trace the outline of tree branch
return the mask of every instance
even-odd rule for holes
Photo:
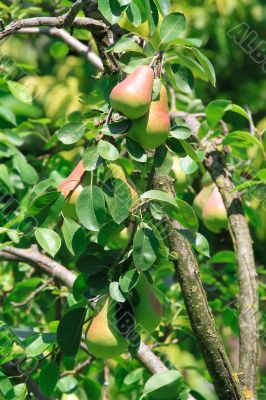
[[[39,17],[27,18],[11,22],[4,30],[0,32],[0,40],[4,39],[13,33],[23,28],[27,28],[45,26],[60,28],[63,28],[65,25],[65,18],[63,15],[58,17]],[[92,32],[98,32],[105,31],[107,27],[105,23],[101,21],[90,18],[76,17],[73,22],[71,26],[73,27],[86,29]]]
[[[181,287],[187,311],[190,319],[191,325],[198,342],[217,394],[220,400],[238,400],[243,399],[240,387],[238,380],[233,371],[225,351],[223,343],[214,323],[214,318],[208,304],[205,292],[201,282],[198,266],[196,259],[189,243],[178,231],[182,231],[183,227],[177,222],[164,217],[164,226],[168,239],[170,251],[170,255],[173,259],[176,273],[176,277]],[[157,176],[154,177],[153,187],[175,196],[174,189],[168,176]]]
[[[32,248],[28,249],[24,249],[8,246],[2,251],[0,251],[0,258],[4,260],[11,261],[21,261],[28,262],[32,265],[37,266],[53,277],[58,279],[71,289],[76,278],[76,274],[66,268],[52,259],[42,254],[38,251]],[[160,372],[167,369],[159,358],[142,342],[138,353],[138,357],[141,361],[151,373]]]
[[[70,7],[67,13],[65,14],[64,19],[64,25],[67,26],[71,26],[75,18],[78,13],[82,8],[84,1],[85,0],[76,0],[74,4]]]
[[[217,150],[215,144],[210,141],[206,147],[206,153],[205,166],[210,173],[222,196],[227,212],[229,223],[229,229],[237,259],[238,269],[239,293],[239,306],[240,314],[239,318],[240,338],[239,371],[239,376],[242,383],[253,393],[255,399],[256,385],[256,376],[258,363],[259,343],[259,333],[258,318],[259,310],[258,287],[256,268],[250,233],[247,221],[244,214],[240,194],[236,191],[230,174],[226,166],[222,153]]]
[[[214,141],[203,142],[206,151],[205,166],[211,175],[221,194],[226,208],[229,222],[229,230],[237,258],[238,270],[239,292],[239,308],[240,312],[239,319],[240,340],[239,353],[239,376],[241,383],[247,387],[252,393],[250,398],[256,398],[256,377],[258,365],[259,345],[259,322],[258,318],[259,312],[258,282],[254,254],[252,244],[252,240],[247,221],[244,214],[242,203],[240,195],[236,190],[230,173],[228,170],[222,153],[218,151]],[[185,113],[184,117],[189,128],[196,134],[200,125],[195,116]]]
[[[69,34],[66,30],[62,29],[45,27],[41,28],[37,27],[30,28],[22,28],[13,33],[22,34],[45,34],[50,36],[59,38],[69,45],[73,49],[83,56],[92,64],[102,71],[104,70],[102,62],[99,56],[92,51],[90,51],[88,47],[77,39]]]

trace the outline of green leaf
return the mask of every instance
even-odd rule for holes
[[[79,220],[82,224],[84,226],[89,230],[94,231],[99,231],[101,226],[105,223],[105,199],[102,191],[99,187],[92,185],[83,189],[78,198],[76,206],[76,209]]]
[[[62,377],[58,382],[57,387],[62,393],[70,393],[74,391],[77,387],[78,386],[78,382],[76,378],[70,375]]]
[[[241,115],[248,120],[250,120],[250,118],[248,114],[245,109],[244,109],[240,106],[235,104],[231,104],[229,108],[230,111],[237,113]]]
[[[180,222],[181,225],[194,231],[198,230],[198,220],[193,208],[186,202],[184,200],[176,199],[177,206],[175,207],[164,205],[164,208],[166,212],[169,217],[176,220]]]
[[[235,264],[236,262],[236,256],[234,252],[229,250],[223,250],[225,251],[220,251],[215,254],[211,259],[211,263],[230,263]]]
[[[44,228],[37,228],[35,231],[35,235],[36,239],[41,247],[49,254],[53,257],[56,255],[59,250],[61,246],[61,239],[59,235],[54,231],[50,229]]]
[[[40,355],[46,350],[54,344],[56,340],[56,334],[52,333],[41,333],[43,334],[36,335],[34,339],[31,343],[27,345],[26,349],[26,353],[27,357],[36,357]]]
[[[9,176],[9,172],[5,164],[0,164],[0,179],[7,187],[11,193],[14,193],[14,188],[11,181]]]
[[[127,375],[126,376],[124,379],[123,383],[126,385],[130,385],[135,384],[143,379],[144,371],[144,369],[142,368],[136,368]]]
[[[101,164],[102,160],[98,153],[98,149],[97,146],[92,146],[94,147],[88,147],[83,154],[82,158],[83,162],[84,169],[87,171],[93,171]]]
[[[203,68],[209,80],[213,85],[214,86],[216,86],[216,78],[214,69],[211,63],[207,57],[199,50],[195,48],[192,49],[192,50],[194,54]]]
[[[117,302],[123,303],[127,300],[126,299],[122,293],[120,289],[119,284],[118,282],[111,282],[109,286],[109,288],[110,296]]]
[[[86,239],[84,230],[81,226],[71,219],[69,218],[64,218],[62,229],[63,234],[66,245],[71,254],[78,256],[84,252],[86,247]]]
[[[56,386],[58,380],[60,376],[59,372],[59,368],[55,360],[54,361],[43,366],[41,366],[39,381],[41,390],[45,395],[50,396],[52,395]]]
[[[178,229],[178,232],[187,239],[191,243],[193,247],[198,253],[203,255],[207,257],[210,257],[210,253],[208,240],[200,233],[198,232],[194,233],[185,229]]]
[[[109,52],[111,51],[117,53],[121,53],[125,51],[140,51],[142,50],[140,46],[136,43],[135,39],[131,36],[123,36],[113,44],[108,47],[106,51]]]
[[[196,162],[196,163],[198,167],[202,173],[203,174],[205,174],[205,169],[201,160],[198,154],[188,142],[182,139],[180,139],[180,142],[182,146],[191,159]]]
[[[10,110],[1,106],[0,107],[0,117],[2,118],[6,121],[10,123],[15,126],[17,125],[16,121],[16,117],[14,113]]]
[[[142,199],[147,199],[159,201],[166,202],[174,206],[175,207],[177,207],[177,204],[175,199],[167,193],[162,191],[156,190],[151,190],[144,193],[139,197]]]
[[[27,387],[25,383],[21,383],[14,386],[7,392],[5,396],[5,400],[14,400],[14,399],[18,400],[22,400],[26,399],[28,391],[27,392]]]
[[[119,158],[119,152],[115,146],[108,142],[104,140],[100,140],[97,147],[98,153],[102,158],[106,160],[113,161]]]
[[[171,2],[170,0],[155,0],[155,2],[157,6],[158,9],[163,16],[167,15],[169,13]]]
[[[175,83],[179,90],[187,94],[193,93],[192,92],[194,85],[194,78],[192,73],[187,67],[177,64],[172,64],[171,67],[171,71],[175,81]]]
[[[178,127],[173,127],[170,132],[170,135],[175,138],[178,139],[186,139],[191,136],[191,132],[189,128],[182,126],[176,126]]]
[[[124,8],[120,4],[118,0],[98,0],[98,7],[100,11],[110,24],[115,24],[119,18]]]
[[[165,399],[165,394],[166,392],[169,399],[176,398],[178,391],[179,386],[182,382],[181,375],[178,371],[174,370],[167,370],[169,371],[154,374],[145,384],[143,391],[144,394],[148,394],[152,397],[159,399]]]
[[[224,137],[223,144],[228,145],[230,145],[234,147],[247,148],[254,146],[252,145],[258,146],[263,152],[264,150],[263,145],[260,141],[260,140],[250,134],[251,133],[240,131],[232,131],[234,132],[230,132],[225,138]]]
[[[215,127],[220,121],[222,119],[225,112],[228,106],[230,106],[231,102],[227,100],[217,100],[210,102],[206,108],[206,118],[208,123],[210,127]]]
[[[259,179],[264,180],[266,180],[266,168],[263,168],[259,170],[256,175]]]
[[[6,80],[6,82],[11,93],[16,99],[24,103],[32,104],[33,98],[31,91],[30,86],[24,85],[18,82],[9,80]]]
[[[118,224],[122,222],[128,217],[130,209],[132,205],[132,201],[131,192],[129,186],[125,182],[120,179],[110,179],[104,183],[103,188],[107,203],[110,214],[114,221]]]
[[[143,0],[131,0],[129,7],[127,9],[127,16],[130,22],[136,27],[138,26],[147,20],[147,17],[145,3],[144,4]]]
[[[23,182],[28,183],[26,184],[32,185],[38,182],[39,177],[37,172],[36,171],[24,158],[19,155],[17,155],[13,158],[13,162],[14,166],[20,175]]]
[[[21,282],[18,282],[13,290],[8,296],[7,298],[8,302],[20,302],[26,299],[39,285],[43,281],[39,278],[35,277],[35,278],[28,279]]]
[[[42,193],[33,199],[32,203],[30,205],[28,213],[31,215],[37,215],[44,210],[49,207],[50,208],[52,204],[53,203],[62,195],[60,192],[56,191],[46,193],[42,194]]]
[[[160,29],[160,38],[162,43],[166,43],[171,41],[175,39],[185,30],[186,26],[186,19],[184,15],[184,14],[176,12],[177,13],[173,13],[169,14],[163,18]]]
[[[122,292],[127,293],[132,290],[132,289],[137,283],[139,278],[139,274],[138,273],[135,269],[131,269],[121,276],[120,275],[119,281],[119,285],[122,291]]]
[[[180,159],[180,166],[183,171],[187,174],[193,174],[198,168],[198,166],[196,162],[192,160],[193,159],[189,156],[187,156]],[[198,149],[197,148],[196,153],[201,161],[203,161],[205,154],[205,153],[202,149]]]
[[[143,148],[136,142],[132,140],[129,138],[127,138],[126,141],[127,150],[129,154],[134,160],[139,162],[144,163],[147,161],[147,155]]]
[[[73,308],[66,313],[63,317],[58,326],[57,333],[57,341],[60,348],[66,355],[71,356],[75,356],[78,351],[80,344],[82,332],[82,329],[86,314],[86,308]]]
[[[152,37],[155,32],[158,25],[159,17],[158,10],[154,1],[155,0],[144,0],[146,9],[146,13],[149,27],[149,33]]]
[[[161,89],[161,84],[162,86],[161,80],[159,78],[155,78],[153,86],[152,100],[155,100],[159,97]]]
[[[79,140],[81,139],[84,134],[86,129],[86,125],[76,122],[71,122],[59,129],[58,133],[57,131],[57,136],[60,141],[65,144],[68,145],[75,143]]]
[[[153,57],[152,56],[148,57],[147,57],[142,53],[136,52],[128,52],[124,54],[119,58],[119,63],[121,70],[122,70],[128,74],[132,73],[136,68],[142,65],[149,65]]]
[[[150,228],[142,228],[137,231],[134,237],[133,244],[133,259],[135,267],[140,271],[144,271],[149,269],[154,263],[156,261],[159,249],[159,244],[157,239],[153,232]]]

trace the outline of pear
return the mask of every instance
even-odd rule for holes
[[[176,192],[182,192],[186,189],[189,184],[189,178],[187,174],[181,169],[180,162],[180,158],[174,155],[173,160],[172,172],[171,174],[175,180],[174,183],[174,187]]]
[[[132,127],[130,129],[127,135],[138,143],[145,149],[152,149],[157,147],[163,144],[166,140],[169,133],[170,127],[170,121],[168,109],[168,105],[167,92],[165,86],[162,85],[160,93],[159,98],[152,102],[149,111],[142,117],[133,121]]]
[[[211,231],[215,233],[219,232],[223,229],[226,229],[228,225],[227,216],[226,210],[220,193],[216,185],[215,185],[209,197],[202,210],[202,215],[203,221],[206,227]]]
[[[121,82],[116,85],[111,92],[110,97],[110,103],[113,109],[120,112],[125,116],[130,119],[135,119],[140,117],[144,115],[148,110],[150,106],[151,102],[154,78],[154,73],[152,68],[148,66],[140,66],[131,74],[125,79]]]
[[[140,273],[139,279],[135,287],[137,294],[139,302],[134,308],[135,309],[136,329],[138,332],[146,331],[150,333],[156,329],[160,322],[161,318],[163,314],[163,307],[155,293],[145,274],[144,273]]]
[[[115,307],[114,301],[109,297],[105,302],[100,310],[92,320],[86,335],[88,349],[92,355],[98,358],[112,358],[116,357],[125,352],[128,344],[126,339],[121,335],[116,324]]]
[[[226,210],[220,193],[216,185],[212,184],[203,188],[195,198],[193,203],[194,209],[198,215],[203,221],[205,226],[211,231],[215,233],[219,233],[222,229],[226,229],[228,225],[227,216]]]

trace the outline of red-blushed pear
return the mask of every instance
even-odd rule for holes
[[[110,298],[108,298],[103,305],[99,312],[94,317],[88,329],[86,334],[87,344],[88,349],[91,354],[98,358],[113,358],[118,356],[126,351],[128,345],[127,341],[120,333],[116,324],[116,315],[115,302]]]
[[[136,330],[140,332],[144,330],[150,333],[156,329],[160,322],[163,314],[163,307],[155,293],[155,292],[152,286],[144,273],[140,273],[139,279],[135,287],[138,297],[138,304],[134,306],[135,312],[136,326]]]
[[[194,209],[198,216],[202,219],[202,212],[203,208],[209,197],[213,189],[214,185],[212,184],[210,185],[204,186],[194,199],[193,206]]]
[[[216,233],[222,230],[227,228],[228,224],[227,215],[223,200],[219,191],[216,185],[215,185],[207,201],[204,206],[202,211],[202,215],[203,221],[206,227],[211,231]]]
[[[170,129],[170,119],[168,109],[168,101],[166,88],[162,84],[160,93],[159,98],[152,102],[149,111],[142,117],[133,121],[132,127],[130,129],[127,135],[138,143],[145,149],[152,149],[157,147],[163,144],[166,140],[168,136]]]
[[[150,106],[151,102],[154,78],[154,73],[152,68],[148,66],[140,66],[124,80],[116,85],[111,92],[110,97],[110,103],[113,109],[120,112],[125,116],[130,119],[135,119],[140,117],[144,115],[148,110]]]
[[[204,187],[195,198],[193,203],[194,209],[198,215],[203,221],[204,225],[212,232],[217,233],[223,229],[226,229],[228,225],[227,215],[223,200],[219,191],[216,185],[212,184]]]

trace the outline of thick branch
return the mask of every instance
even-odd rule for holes
[[[250,390],[254,393],[255,399],[257,364],[258,366],[259,338],[258,316],[259,311],[258,286],[256,268],[250,233],[247,221],[245,217],[240,196],[236,190],[229,172],[225,164],[222,153],[217,150],[214,143],[208,142],[206,149],[206,158],[205,165],[219,189],[223,199],[228,215],[230,233],[237,258],[238,268],[239,292],[239,306],[240,314],[239,318],[240,338],[239,373],[241,382]]]
[[[164,225],[168,238],[171,255],[173,259],[176,273],[176,277],[181,287],[187,311],[190,319],[191,325],[198,342],[219,399],[224,400],[236,400],[243,399],[239,383],[233,372],[232,368],[225,351],[223,343],[215,325],[213,316],[208,304],[205,291],[202,285],[196,259],[189,243],[178,231],[184,229],[180,224],[165,217],[164,221]],[[155,176],[153,188],[162,190],[174,196],[174,190],[171,182],[167,176]]]
[[[206,152],[205,165],[217,186],[222,196],[227,212],[229,223],[229,229],[237,259],[238,267],[239,295],[239,308],[240,312],[239,321],[240,338],[239,369],[239,376],[242,384],[246,386],[252,393],[250,398],[256,398],[256,378],[258,362],[259,348],[259,323],[258,319],[259,309],[258,286],[256,268],[250,233],[247,221],[244,214],[240,195],[235,189],[231,176],[226,166],[223,155],[217,149],[214,141],[208,141],[204,145]],[[188,126],[196,135],[200,125],[195,115],[182,114]]]
[[[7,37],[20,29],[25,28],[45,26],[60,28],[63,28],[65,23],[65,16],[59,17],[40,17],[28,18],[15,21],[11,22],[4,30],[0,32],[0,40],[1,40]],[[104,31],[107,27],[105,23],[101,21],[92,19],[93,18],[76,17],[72,23],[72,27],[81,28],[89,30],[92,32],[97,32]]]
[[[22,28],[15,32],[19,34],[44,34],[55,37],[59,38],[69,45],[73,49],[83,56],[92,64],[96,66],[99,70],[103,71],[103,65],[101,60],[99,56],[92,51],[90,51],[88,47],[77,39],[69,34],[66,30],[62,29],[45,27],[41,28],[37,27],[33,27],[31,28]]]
[[[76,274],[69,270],[52,259],[42,254],[38,251],[34,249],[21,249],[9,246],[0,252],[0,256],[3,260],[12,261],[22,261],[37,265],[38,267],[42,269],[50,275],[60,280],[71,289],[76,278]],[[138,355],[139,359],[146,367],[152,373],[161,372],[167,369],[162,362],[146,345],[142,343],[139,350]]]

